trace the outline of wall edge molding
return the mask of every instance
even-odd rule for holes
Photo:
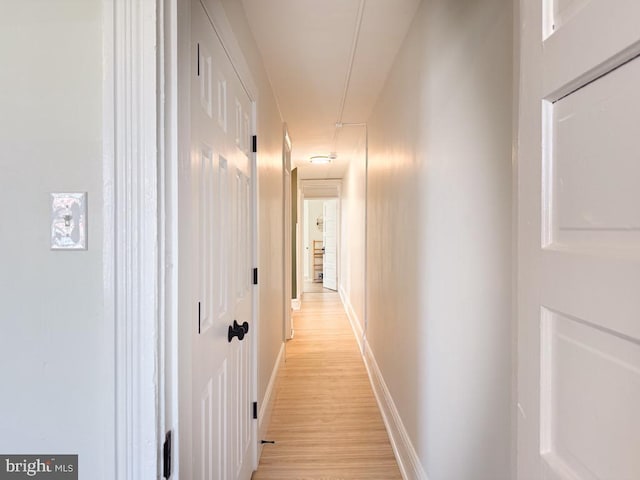
[[[370,382],[384,422],[395,457],[404,480],[429,480],[410,438],[375,358],[346,292],[341,285],[340,290],[340,296],[360,350]]]

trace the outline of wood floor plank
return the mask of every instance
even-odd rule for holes
[[[275,445],[265,444],[258,469],[253,476],[253,480],[339,480],[357,480],[364,479],[397,480],[402,479],[354,337],[338,295],[334,293],[305,293],[302,309],[294,314],[295,337],[286,345],[286,363],[281,371],[276,390],[273,411],[267,439],[276,441]]]

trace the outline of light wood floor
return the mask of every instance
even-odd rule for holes
[[[334,293],[305,293],[301,310],[294,313],[295,338],[287,344],[286,362],[279,377],[272,417],[266,439],[276,441],[276,445],[265,445],[258,469],[253,476],[253,480],[323,479],[374,479],[387,480],[402,479],[352,331],[338,295]]]
[[[305,281],[303,290],[306,294],[307,292],[318,293],[329,293],[332,291],[331,290],[324,288],[322,282]]]

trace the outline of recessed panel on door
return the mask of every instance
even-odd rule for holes
[[[212,153],[209,148],[203,146],[200,153],[199,176],[199,210],[198,228],[199,234],[199,263],[198,261],[200,290],[199,294],[200,300],[200,333],[211,327],[213,323],[215,305],[213,300],[215,272],[217,267],[214,256],[214,220],[213,216],[216,199]]]
[[[545,140],[550,147],[546,164],[547,173],[545,189],[548,193],[546,207],[550,214],[547,219],[551,243],[566,245],[628,245],[640,247],[640,91],[637,80],[640,76],[640,59],[626,64],[558,101],[548,108],[552,110],[546,120],[552,124],[545,131],[554,138]]]
[[[237,300],[240,300],[250,293],[250,276],[251,271],[250,264],[251,257],[250,246],[250,225],[251,219],[249,214],[250,190],[249,180],[240,170],[236,170],[235,180],[236,214],[235,230],[236,260],[236,294]]]
[[[242,106],[239,100],[236,98],[235,105],[236,105],[235,112],[235,142],[238,147],[242,149],[242,119],[243,117]]]
[[[244,451],[242,444],[244,425],[246,421],[246,415],[242,415],[241,409],[244,409],[244,392],[245,388],[243,380],[235,383],[235,389],[234,408],[237,410],[234,416],[235,420],[234,429],[235,434],[234,439],[236,443],[234,450],[235,455],[234,462],[237,476],[242,466]],[[239,380],[244,370],[243,355],[244,343],[239,343],[235,348],[235,359],[234,363],[237,369],[236,375]]]
[[[243,296],[243,277],[244,271],[243,258],[242,254],[244,241],[242,223],[242,215],[243,211],[242,206],[242,173],[237,169],[234,176],[234,194],[235,198],[234,205],[235,209],[234,230],[234,244],[237,249],[235,255],[235,269],[236,273],[235,278],[235,292],[236,300]]]
[[[200,401],[200,414],[201,422],[200,426],[201,430],[200,439],[200,454],[201,464],[195,468],[200,468],[201,474],[200,478],[207,479],[213,478],[215,462],[213,454],[214,434],[215,431],[213,406],[214,402],[213,395],[213,378],[207,384],[205,389],[202,393]]]
[[[247,296],[250,294],[251,284],[251,231],[251,212],[250,208],[251,200],[251,187],[249,177],[244,176],[242,189],[243,191],[243,198],[242,202],[243,206],[243,215],[242,222],[245,241],[243,246],[244,266],[244,281],[243,296]]]
[[[218,124],[222,129],[225,133],[227,130],[227,83],[222,73],[217,71],[216,70],[215,76],[216,80],[217,94],[217,118]]]
[[[200,59],[199,64],[200,94],[200,100],[201,106],[209,118],[213,118],[213,98],[212,59],[211,55],[207,46],[204,42],[198,45]]]
[[[216,293],[217,297],[218,311],[219,317],[223,317],[228,312],[229,270],[230,235],[231,237],[230,226],[230,182],[227,164],[227,160],[220,156],[218,166],[218,190],[217,213],[218,224],[217,225],[217,236],[218,240],[217,253],[219,267],[216,273],[217,279],[216,284],[218,288]]]
[[[591,0],[548,0],[545,5],[546,29],[549,34],[559,29],[568,22],[586,6],[590,3]]]
[[[541,383],[542,387],[541,410],[541,449],[544,456],[561,478],[634,480],[640,471],[640,456],[638,450],[640,443],[640,344],[636,341],[575,318],[542,308],[542,342],[544,349],[541,358]]]
[[[228,478],[228,427],[228,405],[227,401],[228,397],[228,363],[225,359],[216,374],[215,397],[215,408],[213,413],[214,423],[213,431],[215,435],[213,437],[213,443],[210,448],[213,453],[214,474],[213,479],[218,480],[224,480]],[[206,479],[211,477],[202,477]]]

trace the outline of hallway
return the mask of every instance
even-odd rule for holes
[[[517,480],[640,480],[640,188],[640,28],[640,0],[8,0],[0,17],[0,201],[3,205],[0,265],[0,479],[23,465],[74,456],[76,480],[290,480],[294,479]]]
[[[265,444],[258,469],[253,476],[253,480],[318,479],[401,479],[400,473],[350,325],[337,293],[306,293],[301,310],[294,314],[295,336],[287,345],[286,362],[280,373],[271,423],[265,440],[275,440],[275,445]]]

